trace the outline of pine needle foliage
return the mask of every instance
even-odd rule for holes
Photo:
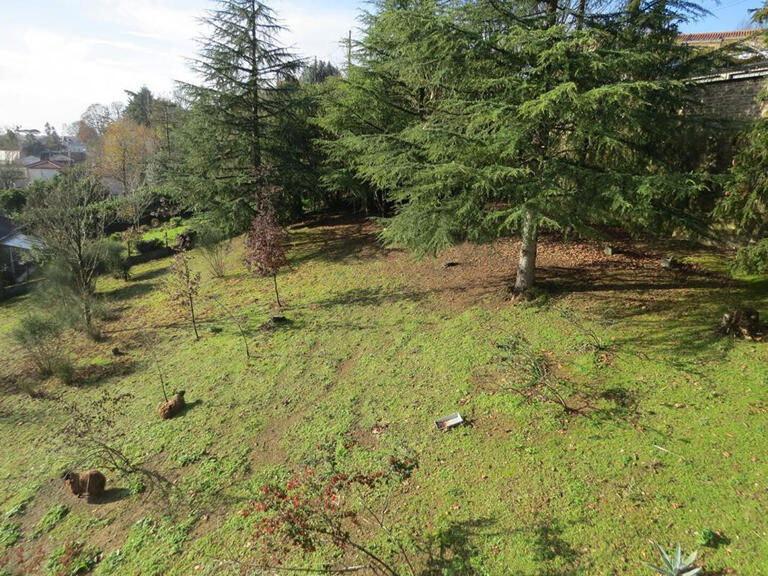
[[[635,1],[595,5],[583,2],[579,11],[558,4],[496,0],[380,0],[364,20],[365,35],[356,50],[356,60],[334,102],[328,103],[322,123],[335,136],[324,144],[332,161],[341,162],[355,177],[387,194],[397,211],[382,234],[387,241],[402,244],[424,254],[435,252],[461,239],[482,240],[527,230],[526,268],[533,271],[538,230],[551,229],[591,232],[596,226],[621,224],[632,230],[667,232],[691,224],[686,209],[701,189],[697,179],[674,162],[665,144],[689,119],[680,113],[693,94],[687,82],[702,61],[677,41],[678,23],[701,12],[696,5],[686,2]],[[517,280],[519,290],[531,288],[533,273]]]
[[[202,79],[201,85],[183,84],[183,88],[192,106],[188,135],[188,150],[202,150],[189,164],[199,206],[228,216],[236,227],[243,227],[256,211],[250,202],[253,195],[254,182],[263,163],[269,162],[276,146],[275,135],[268,127],[291,110],[293,87],[284,81],[300,70],[301,61],[279,44],[277,37],[283,29],[270,8],[257,0],[218,0],[218,6],[203,19],[210,31],[209,36],[201,40],[199,57],[190,64]]]

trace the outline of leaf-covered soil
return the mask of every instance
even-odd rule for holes
[[[334,220],[305,223],[290,230],[290,266],[278,277],[287,325],[268,325],[276,311],[271,279],[254,278],[243,269],[240,243],[235,241],[226,278],[213,280],[196,250],[192,265],[204,274],[198,306],[202,339],[195,342],[190,325],[160,290],[169,260],[136,266],[131,281],[104,279],[98,289],[110,306],[99,343],[71,333],[66,342],[76,362],[77,388],[52,379],[36,386],[24,352],[14,344],[10,332],[32,305],[30,297],[0,303],[0,573],[47,573],[48,558],[67,541],[78,540],[102,552],[94,574],[224,574],[240,570],[230,561],[250,558],[251,523],[239,513],[262,483],[319,459],[345,471],[384,469],[390,455],[414,457],[418,464],[409,479],[392,484],[376,503],[389,523],[440,545],[429,572],[532,575],[650,573],[642,562],[656,560],[650,541],[699,550],[708,574],[762,574],[767,566],[768,350],[765,343],[721,337],[714,331],[725,310],[751,305],[768,317],[768,281],[764,278],[729,279],[720,253],[679,246],[672,251],[685,265],[675,272],[660,267],[661,250],[625,243],[620,254],[605,256],[602,244],[543,239],[539,251],[540,290],[533,302],[511,300],[508,289],[514,274],[518,243],[511,239],[483,246],[461,245],[433,259],[416,260],[405,252],[381,247],[372,223]],[[68,433],[68,405],[86,406],[105,390],[126,395],[106,435],[151,476],[125,475],[108,470],[108,494],[92,503],[71,495],[59,478],[65,468],[98,465],[84,458],[82,441]],[[158,367],[171,391],[184,388],[190,407],[178,418],[162,422],[156,413],[163,400]],[[444,434],[436,430],[434,420],[458,410],[469,423]],[[243,325],[253,358],[247,363],[239,330],[225,308]],[[708,547],[698,543],[708,530],[719,535]],[[35,387],[35,398],[17,390],[21,382]]]

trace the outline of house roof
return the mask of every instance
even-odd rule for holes
[[[15,233],[4,238],[0,239],[0,245],[12,248],[16,248],[29,251],[36,247],[41,247],[42,243],[36,239],[20,233]]]
[[[57,170],[61,170],[63,167],[57,163],[46,160],[43,160],[26,166],[27,169],[44,169]]]
[[[688,34],[683,34],[679,36],[681,42],[688,43],[705,43],[709,44],[729,40],[738,40],[748,38],[756,34],[760,30],[750,29],[731,31],[719,32],[715,32]]]

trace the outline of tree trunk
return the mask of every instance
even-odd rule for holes
[[[194,309],[193,298],[190,296],[188,296],[189,306],[190,306],[191,318],[196,339],[196,340],[200,340],[199,335],[196,324],[196,319]]]
[[[586,0],[579,0],[579,3],[577,11],[577,30],[582,30],[583,28],[586,9]]]
[[[555,25],[557,21],[558,0],[547,0],[547,21],[549,28]]]
[[[91,304],[88,296],[84,294],[83,301],[83,311],[86,328],[87,333],[92,337],[93,336],[92,319],[92,315]]]
[[[277,281],[276,278],[276,274],[273,275],[274,286],[276,297],[277,303],[280,308],[282,308],[282,304],[280,300],[278,289]]]
[[[537,251],[538,225],[538,214],[532,209],[526,207],[525,211],[522,230],[522,241],[514,291],[516,293],[523,293],[533,287],[535,275],[535,267]]]

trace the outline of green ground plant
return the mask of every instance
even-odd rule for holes
[[[32,535],[32,539],[39,537],[40,535],[48,533],[56,527],[70,512],[70,507],[63,504],[58,504],[49,509],[42,518],[38,522]]]
[[[306,466],[349,476],[387,470],[387,487],[372,491],[368,503],[407,550],[419,573],[504,575],[646,573],[645,561],[657,565],[647,545],[649,537],[694,544],[705,527],[729,537],[730,544],[699,548],[701,572],[759,574],[767,559],[760,535],[767,530],[763,498],[768,350],[762,342],[719,337],[715,332],[723,312],[743,305],[766,311],[768,291],[765,277],[724,278],[730,254],[678,245],[674,252],[708,273],[674,273],[659,268],[654,247],[636,246],[639,257],[617,256],[603,265],[601,245],[544,239],[541,261],[557,272],[541,276],[547,306],[528,306],[506,300],[509,271],[498,265],[498,254],[514,253],[515,243],[456,247],[438,260],[413,261],[407,254],[379,246],[375,227],[363,221],[291,228],[285,239],[287,262],[280,284],[293,322],[264,329],[274,311],[272,279],[252,276],[244,267],[242,238],[235,239],[225,279],[210,278],[199,248],[188,253],[190,270],[203,276],[196,310],[204,339],[191,340],[161,289],[169,258],[136,265],[131,282],[100,277],[96,293],[118,312],[103,320],[104,341],[66,336],[89,385],[74,389],[49,380],[43,399],[4,390],[0,427],[0,503],[5,513],[26,501],[26,509],[7,520],[28,536],[53,507],[66,504],[72,511],[43,537],[19,539],[0,567],[18,573],[17,548],[26,566],[31,566],[73,540],[104,552],[93,574],[234,574],[261,561],[254,537],[259,514],[240,515],[264,484],[284,487],[292,472]],[[0,348],[11,354],[0,359],[0,383],[19,377],[22,349],[11,334],[34,305],[28,296],[0,303]],[[61,483],[61,470],[104,467],[109,495],[97,503],[72,497]],[[293,546],[282,557],[284,567],[355,566],[353,559],[323,546],[306,556]],[[163,399],[153,355],[160,361],[167,391],[185,389],[190,402],[182,416],[162,422],[156,413]],[[575,413],[540,395],[551,393],[534,382],[531,356],[546,363],[547,374]],[[90,438],[115,447],[133,470],[111,473]],[[393,552],[387,535],[364,525],[359,541],[383,553]],[[434,420],[458,410],[467,423],[444,434],[435,429]],[[71,426],[75,409],[92,431],[83,435]],[[567,267],[573,253],[585,255],[580,271]],[[119,399],[109,411],[100,407],[104,392]],[[218,299],[239,322],[236,327],[209,296]],[[251,348],[251,362],[243,362],[244,337]],[[538,397],[512,391],[509,385],[535,391]],[[514,351],[497,347],[518,337]],[[142,334],[157,336],[145,346]]]

